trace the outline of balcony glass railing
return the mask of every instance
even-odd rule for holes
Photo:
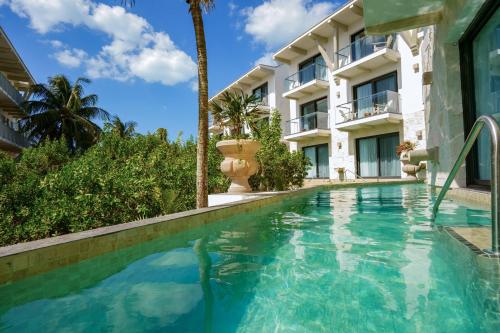
[[[329,129],[329,114],[326,112],[314,112],[294,119],[288,120],[286,128],[285,135],[291,135],[316,129]]]
[[[1,73],[0,74],[0,89],[6,94],[13,100],[14,100],[16,104],[20,107],[21,107],[23,102],[23,98],[21,94],[15,89],[7,78]]]
[[[382,92],[365,97],[337,106],[337,114],[336,123],[338,124],[356,120],[366,118],[372,116],[389,113],[393,113],[400,114],[399,103],[399,96],[397,92],[387,90]]]
[[[340,68],[365,57],[384,48],[388,47],[387,46],[388,37],[384,36],[366,36],[357,40],[343,48],[337,52],[338,65],[337,68]]]
[[[26,139],[24,135],[14,130],[5,124],[1,122],[0,123],[0,140],[3,140],[16,145],[20,147],[28,147],[29,143],[27,139]]]
[[[261,96],[256,102],[256,106],[269,106],[268,97],[269,96]]]
[[[286,91],[289,91],[305,84],[316,79],[324,81],[328,81],[328,69],[326,66],[319,64],[311,64],[298,72],[292,75],[285,79],[285,87]]]

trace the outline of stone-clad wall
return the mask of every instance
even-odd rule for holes
[[[482,0],[471,1],[461,0],[448,0],[444,9],[442,21],[433,28],[427,28],[427,33],[423,43],[423,67],[425,71],[432,71],[432,84],[424,88],[425,111],[428,146],[432,147],[439,146],[439,163],[433,163],[429,165],[428,178],[430,184],[439,186],[443,185],[464,143],[464,125],[461,88],[460,63],[458,42],[481,6],[486,1]],[[452,187],[466,187],[465,167],[462,167],[456,177]]]

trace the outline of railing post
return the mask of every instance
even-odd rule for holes
[[[454,165],[439,194],[433,207],[433,219],[435,219],[441,202],[449,188],[459,169],[464,162],[484,125],[486,125],[490,133],[491,151],[491,228],[491,252],[494,254],[500,254],[500,195],[499,191],[500,171],[500,128],[497,119],[500,119],[500,113],[494,116],[490,115],[484,115],[479,117],[474,124]]]
[[[500,135],[499,131],[493,130],[492,126],[489,125],[491,141],[491,206],[492,228],[492,252],[496,254],[500,254],[500,235],[499,231],[500,227],[500,201],[499,186],[498,182],[500,181],[500,144],[499,146]],[[498,124],[496,123],[496,129],[498,129]]]

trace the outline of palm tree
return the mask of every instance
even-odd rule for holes
[[[114,116],[110,124],[112,132],[113,132],[119,135],[120,137],[125,138],[129,138],[135,135],[136,134],[135,130],[137,126],[137,122],[133,121],[123,122],[121,120],[118,116]]]
[[[47,139],[51,140],[64,138],[72,151],[79,149],[85,149],[96,143],[102,129],[92,121],[97,118],[108,120],[110,115],[104,110],[96,106],[98,101],[98,96],[94,94],[83,96],[84,90],[83,85],[91,82],[85,78],[78,78],[72,85],[64,75],[58,75],[48,79],[48,84],[35,84],[29,88],[34,99],[25,102],[24,107],[28,115],[22,119],[22,128],[32,141],[39,143]]]
[[[259,109],[259,98],[253,95],[246,94],[241,90],[237,90],[233,92],[227,91],[224,92],[219,100],[211,103],[211,111],[215,123],[216,123],[221,127],[229,128],[231,136],[239,139],[246,137],[243,130],[246,124],[249,128],[253,136],[259,136],[259,121],[264,112]]]
[[[207,12],[214,8],[215,4],[215,0],[185,0],[189,7],[189,13],[191,14],[196,38],[198,66],[198,102],[199,106],[198,121],[197,163],[197,195],[196,200],[197,208],[208,207],[208,85],[207,62],[207,57],[205,36],[202,12]],[[122,0],[122,4],[133,6],[136,0]]]

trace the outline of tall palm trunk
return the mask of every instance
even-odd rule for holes
[[[198,121],[197,165],[197,199],[196,197],[197,208],[208,207],[208,86],[207,63],[207,58],[206,45],[202,12],[199,1],[193,0],[189,0],[190,12],[192,17],[196,38],[198,66],[198,86],[199,90],[198,101],[199,106]]]

